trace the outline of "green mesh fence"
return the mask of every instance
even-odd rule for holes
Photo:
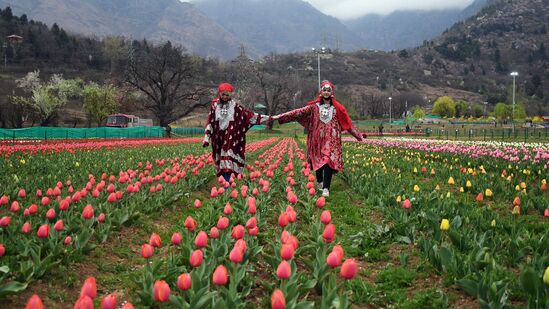
[[[74,139],[97,138],[146,138],[163,137],[165,134],[165,129],[158,126],[154,126],[152,127],[113,128],[111,127],[85,128],[73,128],[51,127],[34,127],[18,129],[0,129],[0,140],[5,139],[39,139],[43,140],[54,139]]]

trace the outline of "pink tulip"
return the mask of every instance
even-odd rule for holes
[[[149,244],[143,244],[141,248],[141,254],[143,258],[147,259],[151,257],[154,253],[154,247]]]
[[[0,227],[5,228],[5,227],[9,226],[11,219],[11,217],[7,216],[3,216],[5,217],[0,218]]]
[[[279,265],[277,268],[277,277],[280,279],[288,279],[291,275],[292,272],[290,264],[285,260],[283,260]]]
[[[64,226],[63,220],[58,220],[54,225],[54,230],[59,231],[63,230]]]
[[[238,240],[239,239],[243,238],[245,233],[245,229],[244,226],[240,225],[235,225],[232,230],[231,235],[233,238]]]
[[[287,260],[291,260],[294,256],[295,249],[294,248],[291,244],[282,244],[280,251],[280,255],[282,259]]]
[[[188,273],[184,273],[179,276],[177,280],[177,285],[180,290],[185,291],[190,289],[192,283],[191,278],[191,277]]]
[[[40,226],[38,230],[37,235],[40,238],[47,238],[49,235],[50,230],[50,226],[47,224],[43,224],[45,225]]]
[[[169,285],[163,280],[159,280],[154,283],[153,292],[153,294],[155,301],[162,302],[166,302],[169,298],[171,291]]]
[[[285,309],[286,305],[285,297],[283,293],[280,289],[278,289],[274,291],[271,298],[271,309]]]
[[[229,219],[225,217],[220,217],[218,220],[217,224],[217,228],[220,230],[222,230],[226,229],[229,225]]]
[[[94,307],[93,300],[88,296],[83,296],[78,299],[73,308],[76,309],[93,309]]]
[[[200,208],[202,206],[202,202],[198,199],[197,198],[194,202],[194,207],[196,208]]]
[[[357,265],[355,260],[353,259],[347,259],[342,265],[340,271],[340,276],[345,279],[350,280],[348,279],[352,279],[356,276],[357,272]]]
[[[197,224],[195,220],[190,216],[188,216],[185,221],[184,224],[185,228],[187,228],[187,230],[192,231],[196,228]]]
[[[325,243],[331,243],[334,239],[336,230],[335,225],[331,224],[326,225],[326,226],[323,232],[322,236]]]
[[[210,238],[215,239],[217,239],[219,237],[220,233],[217,227],[212,227],[210,231]]]
[[[93,299],[95,298],[97,294],[97,290],[96,279],[93,277],[88,277],[85,281],[81,289],[80,296],[80,298],[87,296]]]
[[[25,222],[22,227],[22,233],[24,234],[26,234],[30,233],[31,227],[30,223],[29,222]]]
[[[3,243],[2,245],[0,242],[0,257],[3,257],[5,253],[6,249]]]
[[[116,296],[115,294],[109,294],[102,299],[101,304],[101,309],[116,309],[116,305],[117,301]]]
[[[160,236],[156,233],[152,233],[151,238],[150,236],[149,244],[154,247],[156,247],[158,248],[162,246],[162,242]]]
[[[182,241],[182,237],[180,233],[177,232],[172,235],[171,240],[172,245],[180,245]]]
[[[229,255],[230,261],[233,263],[237,264],[242,262],[243,258],[243,253],[240,247],[234,246]]]
[[[320,217],[320,221],[325,225],[329,224],[331,221],[331,214],[329,210],[324,210],[326,211],[323,211]]]
[[[212,280],[215,285],[219,285],[220,286],[225,285],[228,281],[228,272],[225,266],[219,264],[213,273]]]
[[[92,205],[89,204],[85,206],[82,212],[82,218],[88,220],[94,217],[94,210],[92,206]]]
[[[402,207],[405,209],[410,209],[411,205],[411,203],[409,199],[405,199],[403,202]]]
[[[191,266],[195,268],[200,266],[202,264],[203,256],[203,252],[200,250],[195,250],[191,255],[189,259],[189,262]]]
[[[31,296],[31,297],[28,301],[25,307],[25,309],[44,309],[44,306],[42,301],[38,295],[36,294],[35,294]]]
[[[199,248],[203,248],[207,246],[208,244],[208,236],[206,232],[204,231],[200,231],[196,237],[195,240],[195,246]]]

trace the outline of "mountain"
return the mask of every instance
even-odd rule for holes
[[[517,81],[517,95],[526,107],[539,114],[549,106],[549,55],[546,51],[546,46],[549,46],[549,36],[546,29],[549,24],[549,0],[523,0],[519,1],[491,0],[487,6],[474,16],[449,28],[444,34],[428,42],[406,54],[415,66],[437,79],[443,79],[447,83],[466,90],[483,94],[490,103],[499,102],[509,102],[511,78],[508,73],[515,70],[519,73]]]
[[[451,9],[431,11],[415,10],[397,11],[385,16],[375,14],[371,14],[352,20],[344,21],[345,25],[350,29],[360,35],[365,42],[368,49],[384,50],[386,51],[413,47],[421,45],[424,40],[430,40],[441,34],[445,30],[457,22],[465,19],[477,13],[487,4],[487,0],[475,0],[472,4],[462,10],[458,9]]]
[[[211,18],[221,24],[225,29],[246,42],[246,46],[253,47],[263,54],[268,54],[272,52],[283,53],[309,51],[314,47],[324,46],[333,49],[348,51],[363,48],[364,44],[361,38],[350,30],[336,18],[325,15],[308,3],[301,0],[200,0],[192,3]]]
[[[151,41],[157,42],[169,40],[183,45],[189,52],[199,54],[203,56],[216,56],[228,59],[235,57],[239,53],[240,40],[197,9],[193,5],[175,0],[71,0],[0,0],[0,7],[10,6],[15,14],[26,14],[31,18],[50,24],[56,23],[71,32],[95,36],[121,35],[139,40],[145,38]]]

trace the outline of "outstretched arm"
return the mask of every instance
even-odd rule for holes
[[[353,126],[348,130],[347,131],[358,140],[356,141],[363,141],[363,138],[359,131],[358,132],[354,126]]]
[[[277,120],[281,124],[296,121],[304,126],[308,123],[311,116],[312,112],[316,105],[309,105],[302,108],[297,109],[293,110],[274,116],[273,115],[273,120]]]

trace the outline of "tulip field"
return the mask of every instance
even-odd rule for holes
[[[245,173],[228,181],[216,177],[209,149],[201,148],[201,138],[68,141],[45,143],[0,144],[0,307],[5,308],[408,308],[549,308],[549,203],[546,180],[549,148],[544,144],[461,142],[389,138],[343,143],[344,172],[336,175],[328,198],[320,197],[313,172],[306,160],[304,139],[272,137],[248,141]]]

